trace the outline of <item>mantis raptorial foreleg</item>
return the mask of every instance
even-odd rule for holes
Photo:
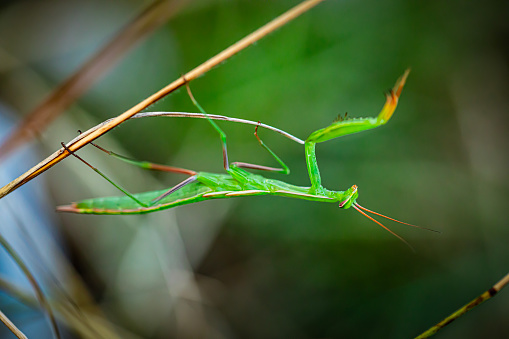
[[[324,189],[321,183],[321,179],[316,158],[315,149],[315,144],[346,135],[348,135],[370,129],[378,127],[386,123],[391,117],[397,106],[399,98],[410,70],[408,68],[403,75],[398,79],[394,87],[386,95],[386,101],[381,111],[376,118],[367,118],[340,120],[326,127],[313,132],[305,141],[306,159],[311,185],[311,194],[323,194]]]

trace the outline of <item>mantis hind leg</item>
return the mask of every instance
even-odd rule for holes
[[[120,160],[136,166],[140,167],[144,169],[154,170],[167,172],[187,174],[191,176],[196,174],[196,172],[188,169],[158,164],[146,161],[141,161],[132,159],[108,150],[96,144],[91,142],[91,144],[100,150]]]
[[[107,150],[97,145],[92,143],[97,148],[121,160],[143,168],[148,169],[179,173],[190,174],[191,176],[168,190],[158,197],[154,199],[148,204],[142,202],[122,187],[114,182],[98,169],[90,164],[72,151],[62,142],[61,144],[66,151],[84,163],[123,193],[142,207],[146,208],[154,205],[169,195],[187,185],[197,180],[196,172],[189,170],[168,166],[151,163],[144,161],[136,161]]]
[[[150,202],[150,206],[152,206],[156,204],[163,199],[169,195],[189,184],[197,180],[197,176],[193,175],[168,190],[158,197],[154,199]]]
[[[84,163],[93,170],[101,176],[111,184],[119,190],[138,204],[142,207],[148,207],[148,205],[142,202],[126,190],[119,185],[114,182],[110,179],[98,169],[90,164],[72,151],[66,146],[64,142],[61,143],[62,146],[67,152],[75,157]]]
[[[277,168],[260,165],[253,164],[241,162],[235,162],[231,164],[241,168],[261,170],[281,173],[285,174],[289,174],[290,172],[289,168],[260,138],[258,135],[258,129],[259,125],[256,125],[254,134],[258,141],[260,145],[268,151],[275,159],[281,166],[283,168]]]
[[[286,174],[290,174],[290,171],[286,164],[260,139],[257,132],[259,125],[255,126],[255,135],[257,139],[261,146],[267,150],[276,160],[283,168],[277,168],[254,164],[241,162],[235,162],[231,164],[235,166],[241,168],[261,170],[268,171],[278,172]],[[221,129],[213,120],[209,118],[207,113],[196,100],[193,95],[187,82],[186,84],[188,94],[191,99],[193,103],[207,118],[207,119],[219,134],[222,142],[223,158],[224,167],[226,171],[229,171],[230,167],[228,159],[228,156],[226,140],[226,134]]]

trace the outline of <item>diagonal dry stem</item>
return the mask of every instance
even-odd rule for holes
[[[73,143],[66,146],[74,152],[109,131],[134,115],[180,87],[186,83],[186,81],[191,81],[202,75],[214,67],[222,63],[232,56],[264,37],[273,31],[306,12],[324,0],[307,0],[294,7],[234,44],[179,78],[170,84],[123,113],[89,134],[84,134]],[[66,158],[70,154],[63,148],[61,148],[22,175],[0,189],[0,199]]]

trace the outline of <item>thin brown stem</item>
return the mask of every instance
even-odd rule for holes
[[[306,0],[268,23],[197,67],[179,78],[170,84],[115,118],[89,134],[83,133],[77,141],[71,144],[67,144],[67,147],[74,152],[107,132],[167,95],[184,85],[186,81],[191,81],[202,75],[214,67],[222,63],[232,56],[261,39],[270,33],[309,10],[324,0]],[[66,158],[70,153],[63,148],[61,148],[22,175],[0,189],[0,199]]]
[[[419,335],[414,339],[422,339],[430,337],[449,324],[472,309],[491,298],[495,295],[503,288],[509,283],[509,273],[499,281],[491,288],[456,311],[435,325]]]

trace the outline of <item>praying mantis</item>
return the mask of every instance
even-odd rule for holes
[[[273,195],[321,202],[338,203],[341,209],[353,208],[385,229],[412,248],[408,242],[368,214],[374,214],[404,224],[415,227],[422,227],[402,222],[366,208],[357,203],[358,188],[355,184],[345,191],[331,191],[322,186],[320,174],[316,158],[315,149],[316,144],[339,137],[378,127],[388,122],[394,112],[409,72],[408,68],[386,95],[386,102],[376,118],[359,118],[339,119],[328,126],[312,133],[304,142],[306,162],[311,185],[307,187],[298,186],[252,173],[246,170],[259,170],[289,174],[289,168],[259,137],[257,133],[258,125],[255,129],[255,135],[259,143],[282,166],[278,168],[240,162],[229,163],[227,150],[226,135],[195,100],[187,84],[188,93],[193,102],[218,133],[221,140],[225,173],[220,174],[196,171],[129,159],[94,144],[99,149],[122,160],[142,168],[187,174],[188,178],[168,189],[132,194],[123,189],[62,144],[67,151],[88,165],[125,194],[120,197],[109,197],[89,199],[57,207],[57,211],[87,214],[101,214],[105,215],[149,213],[191,203],[213,199],[265,195]]]

